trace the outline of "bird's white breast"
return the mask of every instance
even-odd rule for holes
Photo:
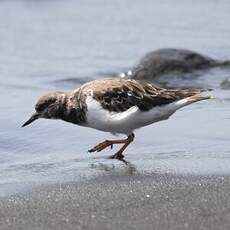
[[[87,121],[85,126],[89,127],[108,132],[130,134],[136,129],[153,123],[162,120],[167,119],[172,113],[176,111],[176,105],[173,105],[173,103],[167,105],[157,106],[152,109],[148,111],[141,111],[136,105],[127,110],[123,112],[111,112],[103,108],[98,101],[97,101],[91,96],[87,96],[86,100],[87,108]]]

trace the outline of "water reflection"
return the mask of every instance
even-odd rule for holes
[[[125,161],[125,163],[119,160],[112,160],[115,161],[122,162],[122,165],[118,165],[115,163],[100,163],[102,162],[91,163],[90,166],[91,169],[94,169],[106,172],[122,172],[120,171],[127,173],[129,175],[135,175],[133,174],[137,173],[137,166],[129,161]]]

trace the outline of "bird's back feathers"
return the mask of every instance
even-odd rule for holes
[[[158,86],[141,81],[121,79],[108,79],[106,80],[98,80],[87,83],[80,88],[81,91],[85,91],[90,90],[93,92],[93,98],[99,102],[103,108],[111,112],[121,112],[125,111],[134,106],[136,106],[142,111],[148,111],[154,107],[163,105],[168,104],[180,100],[184,98],[193,96],[201,93],[207,91],[203,89],[167,89],[159,87]]]

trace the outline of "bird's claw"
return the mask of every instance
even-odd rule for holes
[[[113,155],[108,158],[113,159],[119,160],[126,164],[127,166],[128,162],[124,159],[124,155],[122,154],[117,153]]]
[[[110,159],[119,159],[120,160],[124,158],[124,155],[120,154],[116,154],[118,153],[115,154],[111,156],[110,155]]]
[[[90,149],[87,151],[91,153],[96,151],[96,149],[94,148]]]

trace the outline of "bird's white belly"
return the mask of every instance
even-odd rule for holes
[[[148,111],[141,111],[136,105],[127,110],[119,113],[115,112],[110,112],[102,107],[99,102],[95,100],[89,95],[86,100],[87,106],[87,122],[85,126],[89,127],[108,132],[130,134],[136,129],[153,123],[158,121],[167,119],[174,111],[170,105],[157,106],[152,109]]]

